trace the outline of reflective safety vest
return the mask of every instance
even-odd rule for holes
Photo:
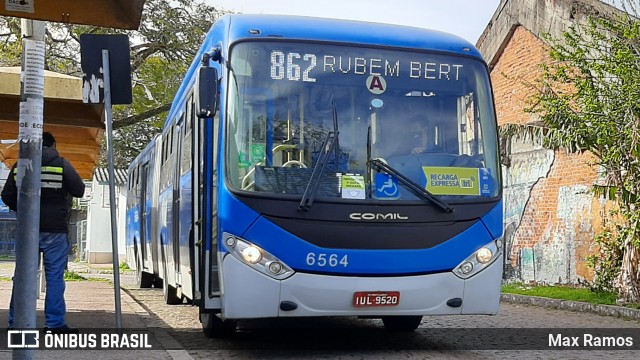
[[[41,188],[46,189],[62,189],[63,183],[63,167],[59,166],[41,166]],[[14,175],[14,180],[17,184],[17,172],[18,170],[16,166],[13,171]]]
[[[63,183],[63,167],[51,166],[41,166],[41,187],[43,188],[62,189]]]

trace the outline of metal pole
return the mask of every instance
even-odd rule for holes
[[[22,20],[22,60],[20,109],[19,120],[19,154],[16,183],[18,191],[16,253],[16,263],[13,288],[15,327],[21,329],[36,329],[37,281],[39,246],[40,203],[40,192],[43,114],[44,102],[44,69],[45,47],[44,41],[45,23],[41,21]],[[35,349],[15,349],[12,359],[33,359]]]
[[[121,309],[120,288],[119,265],[119,256],[117,234],[116,212],[115,185],[113,150],[112,117],[110,79],[109,54],[109,50],[102,50],[102,58],[104,81],[104,98],[105,104],[107,141],[108,159],[109,185],[111,224],[112,246],[112,257],[114,272],[115,311],[116,319],[116,328],[121,330]]]

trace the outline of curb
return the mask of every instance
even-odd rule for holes
[[[599,304],[595,304],[575,301],[555,299],[535,296],[528,296],[512,294],[507,294],[503,293],[501,296],[501,301],[512,303],[530,305],[548,308],[557,309],[580,312],[588,312],[600,315],[617,317],[640,320],[640,310],[618,306]]]

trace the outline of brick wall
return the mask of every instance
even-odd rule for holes
[[[503,169],[505,184],[505,218],[507,249],[507,276],[519,280],[552,283],[575,283],[582,279],[591,280],[593,273],[586,265],[586,257],[594,252],[593,237],[601,228],[604,203],[589,191],[597,178],[596,168],[592,165],[594,158],[589,154],[569,154],[561,150],[554,151],[542,148],[540,139],[524,138],[512,138],[508,147],[511,164]],[[541,73],[539,64],[548,61],[548,47],[538,38],[521,26],[516,28],[494,66],[491,75],[494,91],[499,125],[510,123],[525,124],[537,120],[535,116],[524,112],[528,99],[534,91],[530,86]]]

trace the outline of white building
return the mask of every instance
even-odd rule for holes
[[[85,197],[81,200],[82,204],[88,206],[86,234],[86,243],[81,248],[84,252],[84,259],[89,263],[109,263],[113,262],[112,255],[111,218],[110,209],[109,182],[108,170],[105,168],[96,168],[90,188],[85,189]],[[115,169],[115,181],[116,217],[118,233],[117,232],[119,261],[122,262],[125,258],[125,235],[124,230],[126,206],[126,170],[120,169]]]

